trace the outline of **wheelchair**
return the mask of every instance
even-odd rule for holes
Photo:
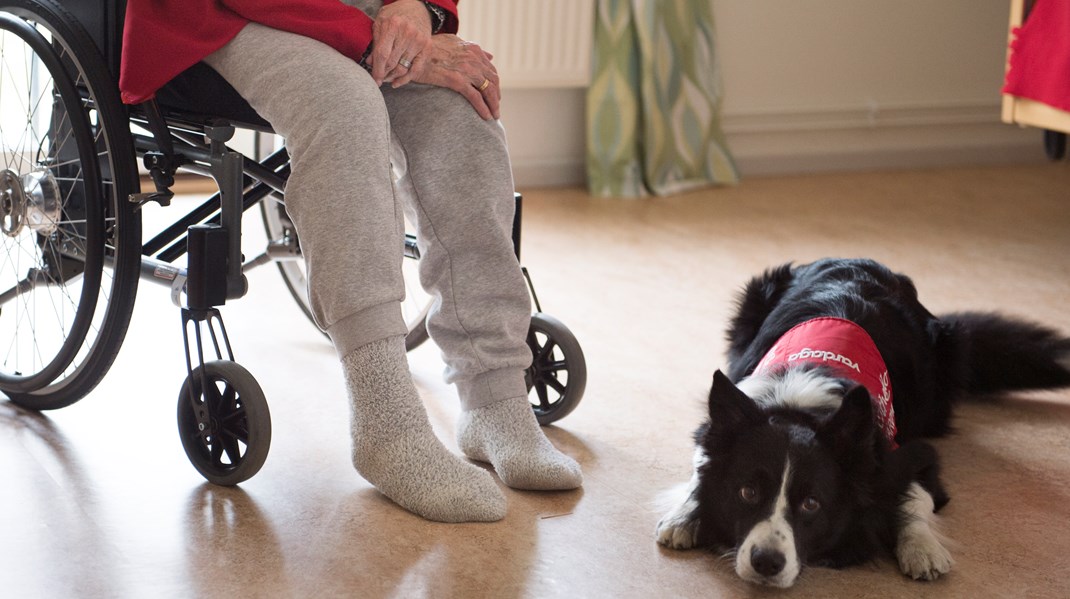
[[[285,184],[289,171],[288,156],[283,148],[258,161],[228,147],[236,128],[271,133],[271,127],[207,65],[196,65],[162,90],[154,101],[135,106],[121,104],[117,81],[125,0],[0,0],[0,221],[0,390],[15,404],[34,411],[67,407],[87,395],[108,372],[128,330],[139,281],[165,285],[181,313],[187,374],[177,401],[177,421],[182,446],[194,468],[211,483],[233,486],[254,476],[265,462],[271,438],[270,414],[264,393],[252,375],[235,361],[219,307],[247,294],[247,270],[274,263],[300,307],[311,319],[298,236],[285,211]],[[532,406],[541,425],[553,422],[572,412],[583,395],[587,371],[581,347],[567,327],[542,311],[528,272],[523,269],[535,308],[527,340],[534,359],[526,374]],[[142,240],[141,208],[151,202],[170,206],[175,176],[179,171],[213,178],[219,191],[150,239]],[[242,214],[257,206],[269,239],[262,254],[247,261],[241,251]],[[408,350],[428,339],[425,321],[431,302],[426,298],[406,313]],[[405,265],[420,260],[415,236],[405,235]],[[518,194],[512,241],[519,261],[521,200]],[[153,190],[142,192],[139,160],[151,178]],[[406,266],[406,288],[418,287],[411,267]]]

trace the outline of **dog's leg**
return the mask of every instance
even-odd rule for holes
[[[658,523],[656,529],[656,539],[659,544],[675,549],[686,549],[694,547],[697,543],[697,536],[699,524],[698,514],[698,496],[699,482],[698,469],[708,460],[702,447],[697,447],[694,455],[692,476],[688,482],[665,492],[666,498],[672,507]]]
[[[942,544],[934,528],[934,502],[932,496],[917,482],[911,484],[900,505],[900,519],[898,527],[896,553],[901,571],[915,580],[933,580],[950,571],[953,561],[948,551]]]

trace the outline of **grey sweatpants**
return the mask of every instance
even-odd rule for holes
[[[530,298],[512,247],[513,183],[504,132],[499,122],[482,120],[463,96],[444,88],[412,84],[393,90],[386,84],[380,89],[362,67],[321,42],[251,23],[236,38],[206,59],[285,140],[293,168],[285,192],[286,208],[298,232],[306,265],[311,307],[318,324],[327,331],[341,357],[368,343],[407,332],[399,304],[405,295],[402,276],[403,210],[416,225],[421,251],[420,282],[435,300],[428,321],[429,334],[441,349],[446,365],[446,381],[456,383],[465,410],[528,394],[522,376],[532,357],[525,340],[530,321]],[[395,186],[391,168],[391,143],[403,153],[408,180],[404,194]]]

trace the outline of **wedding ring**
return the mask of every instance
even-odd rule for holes
[[[407,69],[411,67],[412,63],[411,61],[405,58],[403,58],[399,60],[399,65]]]
[[[490,84],[490,83],[489,79],[484,79],[483,83],[477,88],[481,92],[485,90]]]

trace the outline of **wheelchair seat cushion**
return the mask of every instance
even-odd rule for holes
[[[259,130],[270,131],[271,127],[226,80],[207,64],[198,62],[175,77],[157,92],[156,99],[165,115],[177,115],[186,120],[202,124],[210,119],[223,119],[236,125]]]

